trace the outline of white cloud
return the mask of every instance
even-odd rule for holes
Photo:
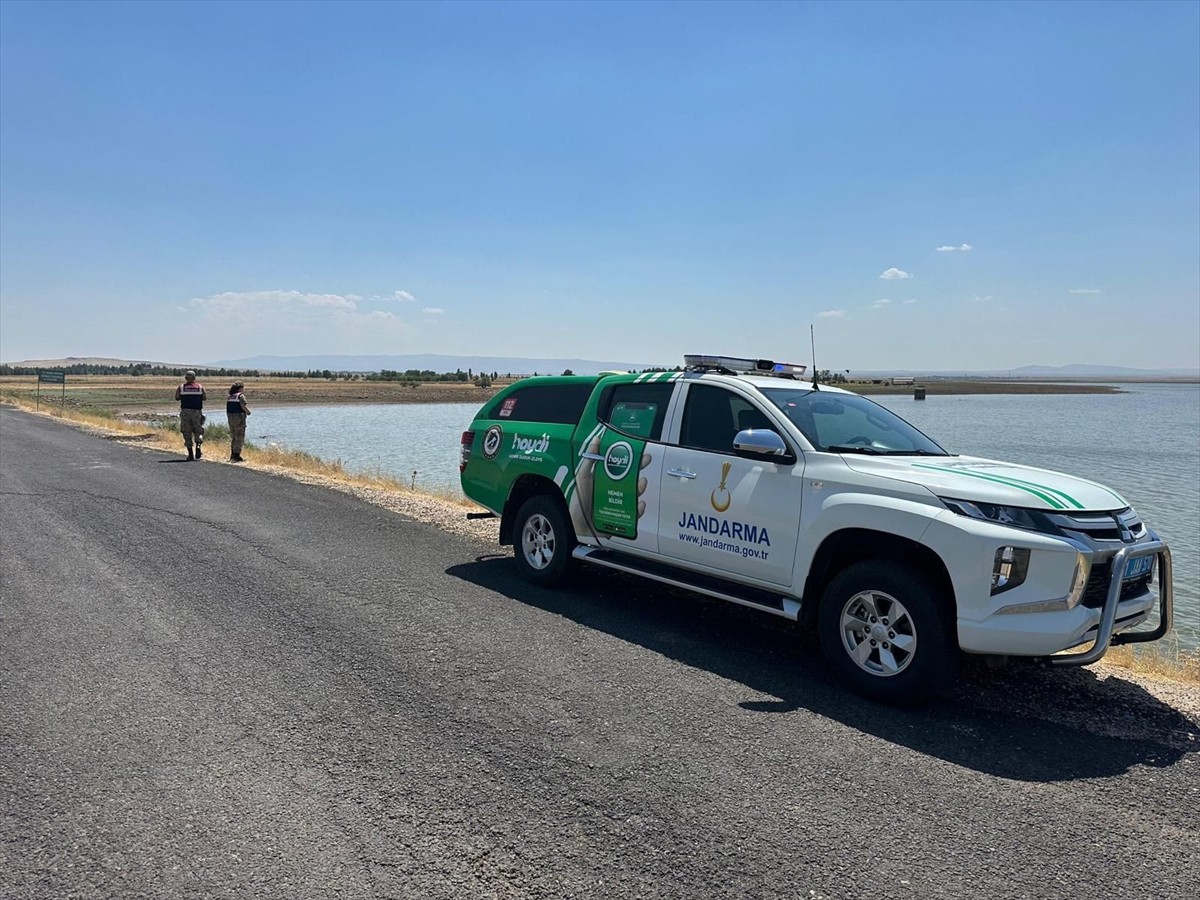
[[[357,310],[357,303],[353,295],[342,296],[338,295],[298,295],[298,299],[306,306],[346,310]],[[298,292],[287,292],[293,294]]]
[[[982,296],[977,295],[969,299],[971,303],[985,303],[990,301],[993,299],[993,295]]]
[[[917,299],[908,299],[901,302],[905,305],[917,303]]]
[[[385,329],[386,333],[394,336],[396,329],[404,330],[408,327],[391,312],[360,310],[359,301],[364,299],[353,294],[307,293],[293,290],[265,290],[261,291],[230,291],[189,300],[183,314],[198,315],[207,326],[221,330],[235,329],[244,334],[285,332],[324,335],[336,333],[356,333],[364,329]]]
[[[314,294],[281,290],[262,291],[226,292],[202,298],[195,298],[189,301],[189,307],[208,314],[238,316],[283,313],[290,310],[315,309],[354,311],[358,308],[354,295]]]
[[[936,248],[937,252],[967,252],[973,249],[973,245],[963,243],[957,246],[951,245],[944,245]]]
[[[909,273],[903,270],[894,267],[886,270],[878,277],[885,280],[911,279],[913,276]]]
[[[405,290],[396,290],[391,293],[380,295],[376,294],[367,298],[369,302],[376,303],[387,303],[391,302],[404,303],[415,302],[415,296]],[[353,295],[346,295],[357,300],[364,299]]]
[[[1069,289],[1067,293],[1078,295],[1100,294],[1102,292],[1100,289],[1084,288],[1078,288],[1074,289]]]
[[[828,310],[817,313],[817,318],[845,318],[846,314],[845,310]]]
[[[439,307],[427,307],[422,309],[422,313],[429,315],[440,315],[444,314],[445,310]]]
[[[893,303],[891,300],[886,298],[882,298],[874,303],[871,308],[874,309],[879,309],[884,308]]]

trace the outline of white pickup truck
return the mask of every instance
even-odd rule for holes
[[[882,699],[909,700],[927,695],[952,679],[961,653],[1049,658],[1056,665],[1083,665],[1097,660],[1114,644],[1156,640],[1170,631],[1172,615],[1171,553],[1118,493],[1094,482],[1032,467],[952,454],[892,412],[857,394],[799,379],[805,367],[729,357],[688,356],[683,371],[526,379],[507,388],[486,404],[462,438],[463,492],[501,518],[501,543],[513,543],[520,572],[538,584],[554,584],[579,562],[618,569],[800,621],[816,629],[829,664],[857,690]],[[1154,629],[1131,631],[1158,607]],[[1088,643],[1084,652],[1061,653]]]

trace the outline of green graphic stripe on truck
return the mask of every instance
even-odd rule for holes
[[[1053,492],[1066,499],[1078,509],[1086,508],[1074,498],[1063,491],[1009,476],[997,476],[1008,478],[1017,484],[1025,485],[1029,485]],[[1119,495],[1102,485],[1093,485],[1107,492],[1119,503],[1126,505],[1125,500]]]
[[[972,477],[1025,491],[1041,499],[1056,509],[1066,509],[1068,503],[1078,509],[1085,508],[1077,500],[1064,492],[1047,486],[1012,478],[990,474],[985,474],[962,469],[917,463],[914,467],[930,470]],[[1067,503],[1062,502],[1053,495],[1057,495],[1065,499]]]
[[[992,475],[991,477],[1005,480],[1014,486],[1026,489],[1035,489],[1045,491],[1065,500],[1068,504],[1073,506],[1078,509],[1084,509],[1083,505],[1070,495],[1061,490],[1045,485],[1006,475]]]

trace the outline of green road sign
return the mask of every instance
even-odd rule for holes
[[[38,380],[42,383],[65,384],[65,371],[57,370],[39,370],[38,375]]]

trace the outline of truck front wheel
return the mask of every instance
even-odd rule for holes
[[[957,671],[958,653],[953,634],[954,622],[938,601],[937,589],[919,570],[903,564],[880,560],[869,560],[850,565],[830,581],[823,594],[818,613],[818,630],[823,653],[838,675],[860,693],[887,702],[918,702],[952,681]]]
[[[550,586],[559,583],[568,573],[575,541],[573,532],[564,509],[553,497],[541,494],[530,498],[522,504],[515,519],[514,556],[521,575],[535,584]]]

